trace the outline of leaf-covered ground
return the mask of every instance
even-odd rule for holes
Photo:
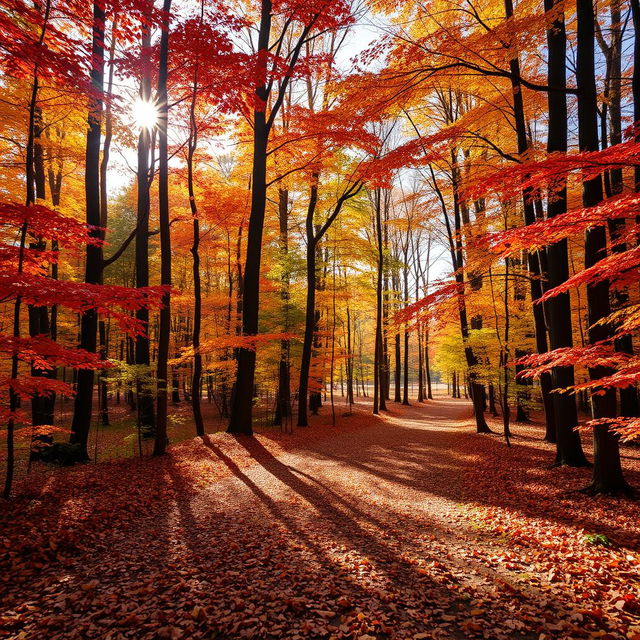
[[[376,419],[362,408],[332,427],[327,416],[316,419],[313,426],[288,435],[266,431],[252,440],[219,433],[173,446],[164,459],[126,460],[31,476],[23,496],[4,506],[0,522],[0,637],[39,640],[103,639],[320,638],[533,638],[640,639],[640,536],[638,503],[607,498],[590,498],[569,490],[587,483],[589,470],[548,469],[552,448],[540,440],[540,428],[518,426],[511,450],[496,436],[475,436],[469,419],[470,409],[466,402],[440,399],[423,406],[403,407],[391,404],[389,414]],[[640,488],[639,449],[624,448],[624,461],[629,479]]]

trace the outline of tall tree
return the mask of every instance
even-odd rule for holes
[[[138,139],[137,154],[137,194],[135,248],[135,279],[137,288],[149,287],[149,238],[150,188],[153,173],[149,158],[151,150],[154,123],[150,122],[141,126]],[[143,434],[150,435],[155,433],[156,424],[154,398],[150,382],[151,361],[149,327],[149,311],[145,307],[137,310],[136,317],[144,330],[135,338],[135,361],[138,373],[136,384],[136,397],[139,426]],[[152,4],[150,0],[146,5],[141,26],[142,31],[140,57],[141,76],[140,81],[139,98],[141,105],[151,105],[152,100],[151,79],[151,16]]]
[[[202,315],[202,300],[200,242],[200,225],[194,187],[194,157],[198,142],[198,127],[196,119],[196,110],[199,85],[200,57],[198,52],[193,72],[191,101],[189,111],[189,136],[187,146],[187,184],[190,208],[192,217],[193,235],[193,241],[191,246],[194,299],[192,342],[194,353],[194,359],[191,388],[191,400],[194,419],[197,435],[201,437],[205,435],[201,404],[202,362],[202,356],[200,350]],[[198,25],[202,25],[204,17],[204,0],[202,0]]]
[[[159,59],[157,100],[158,104],[158,147],[159,159],[158,182],[161,270],[161,285],[165,287],[160,311],[157,364],[157,423],[154,444],[154,455],[164,454],[167,443],[168,401],[168,362],[171,327],[171,302],[172,266],[170,218],[169,213],[168,152],[168,123],[169,109],[167,85],[168,68],[171,0],[164,0]]]
[[[537,303],[542,295],[542,280],[546,275],[543,269],[546,264],[546,254],[542,252],[527,252],[527,261],[530,278],[530,289],[534,326],[536,349],[538,353],[547,353],[547,336],[543,306]],[[528,136],[523,94],[524,88],[519,80],[521,76],[519,55],[516,51],[509,61],[511,74],[510,78],[512,90],[514,119],[516,134],[518,155],[521,161],[526,161],[530,145]],[[550,395],[551,387],[551,378],[549,373],[544,373],[540,378],[540,383],[546,424],[555,432],[555,416]],[[524,188],[522,194],[522,202],[524,221],[524,225],[532,225],[536,220],[534,201],[535,194],[531,188]],[[504,0],[505,12],[507,20],[512,20],[514,15],[512,0]],[[519,414],[522,404],[518,403]]]
[[[548,107],[548,126],[547,149],[549,153],[567,153],[567,135],[566,54],[566,32],[563,6],[555,0],[545,0],[545,10],[552,18],[546,32],[548,55],[548,84],[555,89],[547,93]],[[556,432],[556,465],[584,466],[587,462],[583,452],[579,435],[575,430],[578,420],[575,395],[555,392],[551,392]],[[573,346],[573,336],[570,293],[564,293],[550,299],[547,303],[549,345],[552,350]],[[546,288],[553,288],[565,283],[569,276],[569,265],[567,240],[561,240],[546,247],[547,269]],[[547,215],[550,219],[567,212],[567,191],[566,182],[562,181],[559,187],[553,190],[547,201]],[[574,368],[570,366],[553,367],[551,374],[552,390],[564,389],[574,384]]]
[[[293,13],[285,17],[274,44],[270,44],[273,21],[273,6],[271,0],[262,0],[258,33],[255,76],[256,80],[253,115],[253,134],[251,202],[242,293],[242,336],[249,339],[258,334],[262,240],[267,194],[267,165],[269,136],[298,63],[303,48],[318,19],[326,12],[340,10],[341,3],[314,2],[302,12],[296,5],[292,9]],[[237,352],[237,373],[228,432],[252,435],[252,412],[255,376],[256,352],[250,345],[243,345]],[[271,51],[277,58],[282,55],[286,41],[291,41],[291,47],[283,60],[285,69],[278,79],[270,63]],[[302,24],[298,34],[291,35],[290,31],[296,23]]]
[[[298,416],[297,425],[303,427],[308,425],[308,398],[309,380],[314,332],[316,325],[316,306],[315,302],[317,269],[316,260],[320,242],[338,216],[346,201],[358,194],[362,187],[362,183],[358,181],[349,183],[338,198],[324,221],[316,227],[314,223],[318,198],[317,176],[312,183],[306,217],[305,224],[307,244],[306,259],[307,287],[305,313],[305,325],[298,392]]]
[[[289,323],[290,278],[288,261],[289,247],[288,225],[289,221],[289,190],[281,187],[278,191],[278,214],[280,250],[284,268],[280,293],[283,306],[284,320],[284,330],[287,334],[290,330]],[[278,386],[274,424],[281,425],[291,416],[290,377],[290,341],[288,337],[282,339],[280,343],[280,354],[278,370]]]
[[[91,64],[90,78],[92,91],[89,100],[88,127],[85,158],[85,183],[86,223],[92,227],[91,236],[102,240],[100,204],[100,160],[104,81],[104,37],[105,11],[103,2],[95,1],[93,5]],[[71,429],[71,442],[80,445],[80,454],[83,458],[89,459],[87,445],[92,413],[94,384],[95,375],[93,369],[81,369],[78,373],[77,385]],[[98,313],[95,307],[82,312],[80,331],[80,347],[90,353],[96,353],[97,345]],[[86,249],[85,282],[89,284],[99,284],[102,278],[103,264],[102,244],[88,244]]]
[[[579,148],[582,152],[599,151],[598,127],[597,94],[595,80],[594,44],[595,38],[594,15],[592,0],[577,0],[577,29],[576,74],[578,93]],[[588,490],[593,493],[624,493],[630,490],[623,476],[619,453],[618,436],[611,431],[607,422],[594,426],[594,461],[592,482]],[[609,281],[587,283],[588,340],[593,345],[611,339],[611,329],[606,319],[610,316]],[[592,226],[585,232],[585,267],[589,268],[606,257],[607,245],[606,226]],[[591,396],[593,418],[616,418],[616,388],[606,388]],[[599,204],[603,198],[603,188],[601,174],[583,181],[582,192],[583,207],[591,207]],[[589,366],[589,375],[593,381],[612,374],[613,370],[605,365]]]

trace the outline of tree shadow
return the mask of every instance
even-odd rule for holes
[[[637,519],[637,505],[626,500],[605,497],[591,498],[570,490],[572,485],[577,489],[587,484],[590,476],[589,469],[549,469],[549,461],[553,454],[553,446],[538,439],[536,447],[529,437],[516,438],[511,448],[505,447],[499,436],[476,435],[471,428],[460,428],[456,419],[441,420],[439,416],[432,418],[421,409],[412,407],[379,421],[378,428],[369,430],[367,437],[355,447],[346,442],[314,443],[302,448],[306,454],[317,460],[330,460],[394,484],[471,505],[508,508],[527,517],[542,517],[576,528],[605,533],[617,543],[630,548],[638,548],[639,542],[635,523]],[[626,474],[632,483],[638,485],[640,473],[628,468]],[[618,512],[605,519],[599,511],[605,506]],[[429,426],[429,419],[438,420],[434,427]],[[478,438],[482,438],[482,447],[477,446]],[[487,478],[493,478],[493,483],[487,483]],[[451,477],[459,480],[452,483]]]
[[[255,439],[241,436],[233,437],[274,478],[313,508],[319,514],[320,519],[285,500],[281,501],[269,495],[249,475],[248,470],[243,470],[207,437],[203,439],[206,445],[230,470],[235,478],[260,501],[273,521],[279,522],[286,527],[291,540],[286,555],[291,566],[304,564],[303,574],[293,574],[274,584],[274,589],[287,591],[287,581],[297,597],[313,595],[314,589],[321,586],[312,581],[313,571],[305,557],[309,552],[319,567],[321,581],[329,580],[332,584],[333,597],[340,596],[346,601],[342,608],[382,606],[393,625],[408,621],[404,603],[410,601],[427,612],[436,606],[445,611],[468,607],[456,591],[448,589],[417,568],[414,564],[379,539],[379,532],[369,531],[354,520],[353,515],[363,516],[372,527],[385,527],[384,523],[371,518],[329,490],[319,490],[301,480],[285,465],[276,458]],[[361,557],[363,565],[374,575],[357,576],[331,549],[341,544],[348,555],[353,550]],[[260,528],[266,526],[264,517],[258,512],[254,512],[244,521],[244,526]],[[427,614],[418,629],[430,629],[432,625]],[[451,638],[464,638],[462,631],[453,629]],[[338,613],[332,621],[339,623]],[[303,546],[303,551],[297,548],[297,542]],[[390,608],[385,605],[389,603],[397,603]],[[338,508],[339,503],[345,510]]]

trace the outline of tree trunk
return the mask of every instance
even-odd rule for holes
[[[592,0],[577,0],[577,27],[576,74],[578,93],[579,151],[586,152],[598,151],[597,97],[595,81],[594,48],[594,18]],[[611,432],[607,423],[594,427],[594,462],[592,482],[588,489],[590,493],[620,494],[628,492],[629,488],[622,474],[617,435]],[[610,314],[609,282],[587,283],[588,338],[591,345],[610,338],[610,328],[607,324],[594,325]],[[606,256],[607,240],[605,226],[590,227],[585,233],[585,268],[591,267]],[[607,389],[592,397],[592,410],[594,418],[616,417],[616,389]],[[602,180],[599,176],[583,182],[583,207],[593,207],[603,200]],[[595,380],[613,373],[612,369],[603,366],[589,367],[590,379]]]
[[[314,331],[316,324],[315,295],[316,291],[316,250],[315,233],[313,223],[318,195],[317,176],[313,175],[306,218],[307,253],[306,257],[307,277],[307,286],[305,324],[298,391],[298,415],[297,426],[302,427],[308,426],[308,389]]]
[[[547,30],[548,64],[548,85],[558,89],[547,93],[549,115],[547,149],[549,153],[557,152],[567,153],[567,102],[565,90],[566,86],[566,38],[564,14],[557,0],[545,0],[545,10],[553,13],[554,19]],[[555,392],[551,394],[556,434],[556,464],[579,467],[588,464],[582,448],[579,434],[575,430],[578,421],[575,395]],[[571,306],[569,292],[552,298],[547,302],[549,345],[552,350],[573,346]],[[546,288],[554,288],[565,282],[569,276],[567,240],[562,240],[547,247],[547,275]],[[549,197],[547,204],[547,217],[552,218],[567,211],[567,186],[563,185]],[[574,385],[574,370],[572,366],[554,368],[551,373],[550,387],[551,391]]]
[[[33,124],[32,179],[35,184],[35,200],[44,200],[46,196],[46,181],[43,151],[41,141],[43,127],[41,109],[35,105],[34,110]],[[31,396],[32,418],[32,425],[52,425],[54,420],[53,411],[55,404],[55,394],[45,396],[35,395]],[[52,338],[48,307],[28,305],[29,331],[30,337],[42,335]],[[44,370],[31,366],[31,373],[32,377],[43,377],[55,380],[56,374],[55,366],[50,370]],[[30,244],[31,249],[46,250],[46,242],[39,239],[35,242]],[[39,435],[34,439],[41,443],[49,444],[54,441],[51,435]]]
[[[426,378],[427,392],[427,399],[433,399],[432,385],[430,369],[429,344],[429,334],[428,319],[425,327],[424,350],[424,362]]]
[[[105,131],[102,158],[100,164],[100,207],[101,227],[106,229],[108,222],[108,186],[107,181],[111,142],[113,133],[112,128],[112,97],[116,40],[117,14],[113,20],[111,32],[111,42],[109,52],[109,71],[106,95],[105,122]],[[107,427],[110,423],[109,417],[108,396],[107,369],[101,369],[98,385],[99,395],[100,424]],[[100,319],[99,324],[99,341],[101,358],[106,362],[108,351],[106,323]],[[104,268],[101,279],[104,280]]]
[[[351,407],[354,401],[354,389],[353,378],[354,374],[352,344],[351,323],[351,317],[349,305],[347,300],[346,310],[347,328],[347,401],[349,405],[349,411],[351,411]]]
[[[187,162],[187,182],[193,230],[193,240],[191,249],[192,259],[192,269],[194,293],[194,310],[192,336],[192,344],[194,355],[191,388],[191,402],[197,436],[201,437],[205,435],[204,423],[201,404],[202,364],[202,356],[200,349],[202,313],[202,291],[200,267],[200,230],[198,212],[194,189],[193,172],[193,162],[198,140],[198,132],[196,118],[196,107],[198,86],[199,64],[197,64],[194,72],[193,89],[190,111],[190,123]],[[203,17],[201,12],[200,23]]]
[[[100,150],[104,79],[104,31],[105,11],[102,2],[93,2],[92,48],[92,65],[90,76],[93,93],[90,102],[85,159],[85,179],[86,223],[93,227],[89,235],[102,239],[100,205]],[[77,385],[71,429],[71,442],[80,445],[80,454],[82,458],[89,460],[87,446],[92,414],[94,383],[94,371],[90,369],[79,369],[77,376]],[[96,309],[89,309],[81,314],[80,341],[79,347],[91,353],[96,353],[97,343],[98,315]],[[100,284],[102,277],[103,258],[101,246],[86,245],[85,282],[89,284]]]
[[[493,417],[497,417],[498,413],[495,402],[495,387],[491,382],[488,387],[489,411]]]
[[[25,165],[26,193],[26,207],[34,205],[36,200],[34,176],[34,148],[35,124],[39,86],[37,62],[34,66],[33,80],[29,105],[29,113]],[[14,439],[15,420],[14,416],[20,405],[20,397],[13,385],[9,385],[9,406],[10,416],[7,422],[6,449],[5,482],[2,495],[4,499],[8,500],[11,494],[15,466]],[[28,226],[26,220],[21,224],[18,252],[18,265],[17,272],[18,276],[22,274],[24,265],[24,255]],[[21,333],[21,326],[20,319],[21,315],[22,297],[18,295],[14,303],[13,312],[13,337],[19,340]],[[19,357],[17,352],[11,356],[10,378],[12,382],[17,380],[19,369]],[[47,0],[39,42],[43,43],[50,13],[50,1]]]
[[[640,0],[630,0],[634,33],[633,67],[632,86],[633,108],[633,119],[636,126],[634,141],[640,144],[640,128],[638,128],[640,121]],[[640,165],[636,165],[634,169],[634,190],[640,193]]]
[[[289,193],[287,189],[279,189],[278,211],[279,215],[279,235],[281,258],[283,265],[283,274],[280,295],[284,317],[284,332],[289,333],[289,286],[288,237]],[[280,354],[278,374],[278,389],[274,425],[280,425],[291,415],[290,398],[290,343],[289,339],[282,339],[280,345]]]
[[[384,359],[383,328],[383,305],[384,251],[382,227],[382,212],[381,189],[377,188],[374,193],[375,215],[375,223],[378,255],[377,266],[376,301],[376,323],[374,369],[374,414],[378,414],[380,410],[386,410],[385,394]]]
[[[546,276],[541,270],[543,260],[533,252],[527,252],[527,258],[528,270],[531,277],[530,288],[534,325],[536,348],[538,354],[546,353],[548,349],[543,306],[536,303],[542,295],[542,286],[541,279]],[[523,95],[523,88],[520,83],[520,66],[519,59],[516,54],[510,61],[514,116],[518,153],[521,158],[525,159],[529,149]],[[524,222],[527,226],[535,223],[536,218],[533,200],[533,191],[529,188],[522,190],[522,202],[524,217]],[[551,410],[552,406],[548,398],[549,384],[543,384],[541,388],[545,413],[545,424],[555,423],[555,416]],[[521,395],[518,396],[516,422],[528,422],[528,416],[524,408]],[[504,0],[505,12],[507,19],[513,18],[513,7],[512,0]]]
[[[149,251],[150,175],[149,156],[151,145],[151,130],[144,126],[139,133],[137,156],[137,203],[135,251],[136,288],[143,288],[149,286]],[[136,404],[141,432],[148,437],[154,435],[156,426],[154,400],[151,385],[149,319],[149,310],[145,306],[136,310],[136,318],[143,328],[143,333],[135,337],[135,363],[137,367],[136,394]],[[142,73],[139,99],[145,102],[151,102],[151,65],[150,54],[151,38],[148,26],[143,20],[141,46],[141,65]]]
[[[271,27],[271,17],[272,5],[271,0],[261,0],[261,17],[258,38],[258,53],[259,67],[257,71],[260,83],[256,88],[257,105],[254,110],[253,135],[253,159],[251,205],[247,242],[247,249],[242,291],[242,336],[246,339],[257,335],[258,330],[260,270],[267,187],[266,180],[266,172],[268,137],[269,130],[265,110],[269,92],[267,86],[267,65]],[[256,355],[254,348],[240,347],[237,352],[237,373],[228,432],[249,435],[253,434],[252,421]]]
[[[455,277],[459,287],[458,300],[459,318],[466,362],[469,369],[469,376],[477,433],[492,433],[484,417],[484,411],[486,402],[484,388],[482,384],[477,381],[477,374],[475,370],[479,362],[469,343],[469,329],[464,289],[463,254],[462,246],[460,212],[457,191],[457,179],[454,188],[454,217],[456,234],[455,239],[456,273]]]
[[[402,371],[401,358],[401,337],[399,332],[395,332],[395,364],[394,387],[394,402],[400,403],[402,401],[401,392],[401,375]]]
[[[403,405],[410,405],[408,388],[409,386],[409,334],[406,323],[403,327],[404,349],[404,360],[403,364],[404,368],[403,389]],[[407,261],[408,255],[405,251],[405,263],[403,272],[404,278],[404,298],[407,302],[409,299],[408,270]]]
[[[168,288],[163,294],[159,322],[157,366],[157,420],[153,454],[160,455],[165,454],[167,443],[168,401],[168,361],[171,326],[171,297],[169,289],[172,283],[171,268],[171,246],[169,208],[168,162],[168,104],[167,83],[169,44],[169,16],[172,0],[164,0],[163,9],[163,26],[160,44],[158,87],[158,137],[159,169],[158,178],[161,278],[161,285]]]

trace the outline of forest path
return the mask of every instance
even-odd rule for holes
[[[0,621],[20,639],[129,638],[178,640],[184,638],[415,638],[628,638],[639,610],[617,604],[640,567],[637,545],[637,506],[619,501],[612,517],[610,503],[563,492],[568,483],[589,472],[546,469],[551,452],[532,428],[517,428],[513,447],[508,450],[499,437],[475,435],[468,401],[439,398],[426,404],[403,407],[390,402],[389,411],[376,418],[361,404],[352,417],[339,417],[337,426],[331,426],[327,406],[309,429],[298,429],[293,437],[265,431],[253,439],[218,433],[174,447],[164,459],[99,465],[60,476],[57,488],[48,487],[45,497],[58,496],[56,526],[85,537],[75,554],[65,554],[15,583]],[[612,548],[585,546],[583,529],[610,534],[619,545]],[[100,517],[81,521],[77,514],[100,508]],[[102,500],[90,503],[88,496],[105,491]],[[28,507],[37,514],[36,499]]]

